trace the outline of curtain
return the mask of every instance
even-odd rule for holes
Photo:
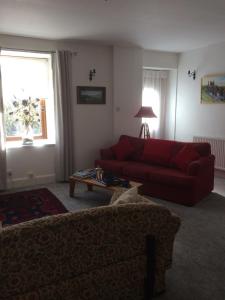
[[[57,51],[53,56],[53,75],[54,87],[55,109],[55,117],[56,139],[56,181],[68,181],[69,176],[75,171],[73,170],[74,164],[73,129],[72,110],[73,112],[72,101],[72,53],[68,51]]]
[[[3,105],[2,86],[1,67],[1,62],[0,65],[0,190],[2,190],[6,189],[7,185],[7,181],[6,162],[6,150],[5,143],[4,124],[4,110]],[[0,50],[0,57],[1,55],[1,48]]]
[[[165,134],[165,121],[166,103],[167,81],[168,75],[168,71],[152,70],[148,70],[144,69],[143,72],[143,82],[142,105],[145,106],[151,106],[153,110],[157,117],[152,119],[145,119],[144,121],[148,123],[152,137],[160,138],[164,138]]]

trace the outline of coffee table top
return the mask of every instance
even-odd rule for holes
[[[108,190],[115,191],[123,187],[119,186],[107,186],[94,179],[90,178],[83,178],[76,176],[70,176],[70,181],[73,181],[83,183],[91,186],[95,186],[104,188]],[[133,181],[129,181],[130,184],[130,188],[134,187],[138,187],[137,188],[143,185],[142,183]]]

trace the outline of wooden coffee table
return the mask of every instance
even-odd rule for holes
[[[106,186],[95,180],[90,178],[86,178],[86,179],[74,176],[70,176],[69,179],[69,183],[70,189],[69,194],[70,192],[70,197],[73,197],[75,188],[75,186],[77,182],[82,183],[87,185],[88,191],[92,191],[94,186],[103,188],[104,189],[109,190],[114,192],[121,188],[121,186]],[[138,188],[142,186],[142,183],[133,181],[130,181],[130,187],[136,187]]]

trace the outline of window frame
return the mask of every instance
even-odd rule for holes
[[[40,101],[39,103],[40,107],[39,114],[41,120],[39,124],[41,133],[40,135],[34,135],[33,138],[36,142],[40,142],[46,144],[55,144],[55,114],[51,113],[55,110],[54,94],[53,69],[52,56],[53,51],[26,50],[22,49],[6,48],[1,48],[0,55],[0,65],[1,63],[1,57],[25,58],[38,59],[43,59],[47,60],[48,66],[48,76],[47,74],[48,80],[48,93],[43,97],[39,96]],[[17,145],[22,140],[23,132],[20,128],[14,135],[8,135],[5,130],[5,140],[7,148],[12,146],[10,145]],[[4,106],[7,102],[3,103],[4,115],[5,113]],[[3,120],[3,131],[5,126],[5,122]]]

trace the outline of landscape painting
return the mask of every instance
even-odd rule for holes
[[[225,105],[225,74],[221,74],[217,75],[207,75],[202,78],[201,85],[201,103],[206,104],[220,103],[224,103]]]
[[[106,88],[104,87],[93,87],[81,86],[77,86],[77,103],[80,104],[105,104],[106,102]]]

